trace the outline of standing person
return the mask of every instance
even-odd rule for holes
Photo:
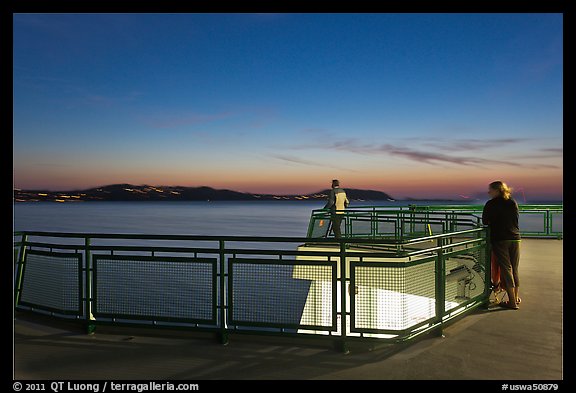
[[[325,205],[324,209],[330,209],[331,213],[332,229],[336,238],[341,238],[341,224],[345,208],[347,208],[349,204],[346,193],[340,186],[339,180],[333,179],[331,187],[332,187],[327,204]]]
[[[492,249],[492,253],[500,267],[502,283],[508,295],[508,302],[500,302],[500,306],[511,309],[519,309],[518,305],[521,301],[519,295],[519,276],[518,272],[520,252],[520,234],[518,222],[519,218],[519,212],[517,203],[511,196],[512,191],[503,181],[496,181],[489,184],[488,193],[492,199],[487,202],[484,207],[482,217],[483,223],[490,226],[490,238]]]

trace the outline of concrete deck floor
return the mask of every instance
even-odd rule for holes
[[[517,311],[495,308],[477,311],[446,328],[444,338],[425,338],[400,350],[387,346],[373,350],[364,344],[356,344],[348,355],[337,352],[326,341],[248,336],[232,336],[229,346],[218,345],[210,336],[169,331],[155,331],[126,328],[98,328],[96,335],[87,335],[80,331],[77,324],[57,322],[18,312],[15,322],[15,379],[320,379],[519,379],[562,379],[562,240],[525,239],[522,243],[521,270],[521,309]]]

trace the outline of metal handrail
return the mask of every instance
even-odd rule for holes
[[[305,243],[312,240],[316,243],[325,243],[329,244],[338,243],[364,243],[405,244],[452,236],[456,234],[463,234],[471,232],[478,231],[478,228],[473,229],[408,239],[390,239],[388,238],[376,239],[369,237],[339,238],[341,239],[333,238],[287,237],[245,236],[184,235],[144,234],[125,234],[117,233],[113,234],[99,233],[80,233],[64,232],[42,231],[21,231],[19,236],[36,236],[60,238],[95,239],[113,239],[136,240],[171,240],[194,241],[205,241],[246,242],[285,243]],[[56,243],[51,243],[55,246],[59,245]]]

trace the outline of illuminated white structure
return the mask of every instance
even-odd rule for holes
[[[425,254],[415,257],[370,257],[370,254],[378,251],[350,246],[346,251],[353,253],[346,256],[344,277],[347,287],[346,292],[347,336],[358,336],[362,330],[369,331],[386,331],[382,333],[364,333],[364,336],[383,337],[395,337],[394,331],[412,329],[421,323],[424,328],[436,315],[435,257]],[[297,279],[308,280],[310,285],[300,323],[304,326],[328,327],[333,325],[333,306],[337,314],[336,335],[340,335],[341,291],[341,265],[339,256],[328,257],[320,254],[339,252],[339,245],[308,244],[300,246],[297,251],[318,252],[318,256],[297,256],[297,260],[320,261],[328,261],[334,266],[322,266],[331,271],[335,268],[337,280],[333,280],[331,274],[318,274],[319,267],[314,265],[298,265],[294,267],[293,277]],[[475,262],[464,258],[446,258],[445,302],[444,309],[457,311],[460,304],[469,299],[465,293],[476,287],[473,281],[481,279],[479,274],[474,274],[473,269]],[[329,334],[326,330],[298,329],[299,333]],[[355,295],[351,296],[351,265],[354,269]],[[354,319],[354,332],[351,331],[351,319]],[[354,308],[350,304],[353,298]],[[484,288],[483,284],[477,287]],[[350,314],[353,308],[354,314]]]

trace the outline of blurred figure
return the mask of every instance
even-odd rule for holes
[[[331,215],[332,229],[336,238],[341,238],[341,223],[344,216],[345,210],[349,204],[346,193],[340,186],[340,180],[334,179],[331,186],[333,188],[331,189],[328,201],[324,208],[331,211]]]
[[[493,256],[500,267],[500,274],[501,282],[508,295],[508,302],[500,302],[500,306],[511,309],[517,309],[521,301],[519,294],[519,276],[518,271],[520,255],[520,249],[519,212],[517,203],[511,196],[512,191],[503,181],[496,181],[489,184],[488,193],[492,199],[485,204],[483,211],[482,219],[484,224],[490,226],[490,238]]]

